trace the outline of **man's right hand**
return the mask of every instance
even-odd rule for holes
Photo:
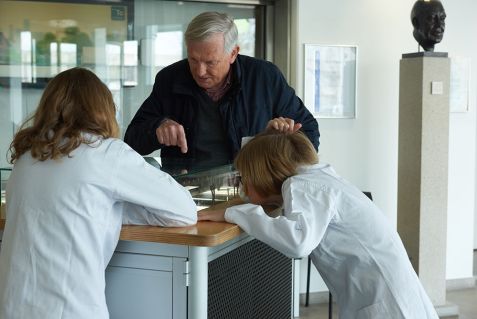
[[[187,142],[183,126],[176,122],[166,118],[156,130],[156,135],[159,143],[168,146],[176,146],[180,147],[182,153],[187,153],[188,149]]]

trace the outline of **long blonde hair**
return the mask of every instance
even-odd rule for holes
[[[244,146],[238,153],[234,162],[235,168],[240,172],[245,194],[248,193],[247,185],[252,185],[257,193],[264,197],[281,193],[281,188],[283,183],[287,178],[297,174],[297,167],[304,165],[309,165],[318,163],[318,155],[313,145],[305,135],[300,131],[290,134],[286,134],[271,130],[257,135]]]
[[[68,155],[82,143],[92,143],[84,139],[82,133],[91,133],[106,138],[119,136],[119,128],[115,117],[116,109],[111,93],[105,84],[92,72],[83,68],[73,68],[57,74],[48,84],[41,98],[37,109],[33,115],[24,122],[14,137],[9,150],[11,154],[10,162],[14,163],[24,152],[30,151],[33,158],[43,161],[50,159],[58,159]]]

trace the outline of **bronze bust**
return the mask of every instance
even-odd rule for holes
[[[413,6],[411,13],[411,20],[414,28],[413,35],[421,47],[426,51],[434,51],[434,45],[442,40],[445,28],[446,13],[440,0],[417,0]]]

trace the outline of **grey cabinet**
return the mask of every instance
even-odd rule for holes
[[[106,270],[106,299],[111,319],[129,319],[133,318],[150,319],[161,319],[165,318],[176,319],[187,319],[187,264],[186,251],[180,246],[156,243],[120,241],[116,250]],[[176,256],[181,254],[184,256]]]
[[[111,266],[107,268],[106,276],[108,284],[106,288],[108,307],[110,314],[110,318],[119,319],[123,319],[138,318],[138,314],[141,314],[140,318],[144,319],[173,318],[172,303],[172,296],[170,293],[173,289],[172,272],[147,269],[131,268],[116,266]],[[153,311],[143,311],[149,309]]]
[[[245,234],[243,234],[220,245],[212,247],[202,247],[198,250],[204,253],[199,259],[193,251],[197,247],[192,246],[146,242],[120,241],[115,253],[106,271],[106,297],[111,319],[128,319],[132,318],[151,319],[236,319],[248,318],[273,319],[288,319],[293,316],[294,296],[294,267],[293,260]]]

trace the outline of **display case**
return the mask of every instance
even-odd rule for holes
[[[106,291],[108,305],[112,319],[141,318],[200,319],[246,318],[275,319],[288,319],[298,314],[298,287],[295,285],[298,271],[298,261],[287,257],[265,244],[240,231],[238,226],[226,223],[200,222],[195,226],[166,231],[170,236],[166,238],[163,230],[141,226],[123,226],[122,239],[127,238],[126,233],[135,233],[130,238],[135,240],[120,240],[106,273],[107,282]],[[189,189],[199,209],[212,205],[219,207],[236,203],[239,191],[238,174],[231,164],[210,166],[178,161],[171,163],[164,163],[152,158],[145,158],[150,164],[171,174],[180,184]],[[142,235],[150,240],[158,239],[158,242],[136,240]]]
[[[154,158],[145,157],[146,161],[173,176],[177,182],[188,189],[193,197],[199,209],[207,207],[230,199],[239,195],[239,186],[238,173],[230,163],[195,163],[191,161],[180,160],[166,161],[162,161],[160,165],[153,162],[159,163],[161,161]]]

